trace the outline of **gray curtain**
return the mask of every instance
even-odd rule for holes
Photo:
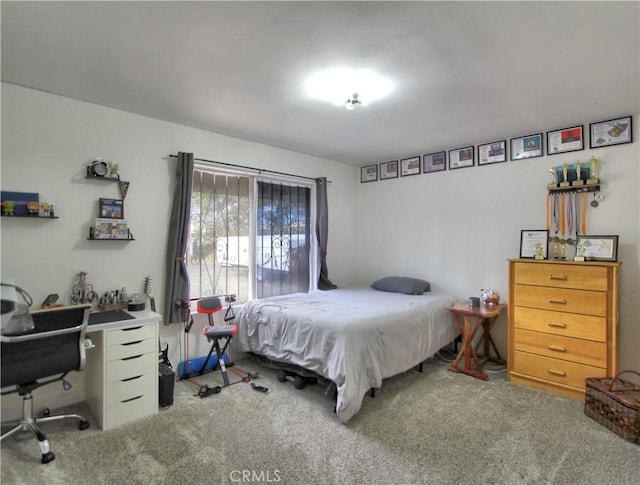
[[[317,217],[316,232],[319,246],[320,266],[318,285],[318,289],[323,290],[337,289],[337,285],[333,284],[329,279],[326,261],[328,233],[328,215],[327,192],[327,181],[326,177],[316,179],[317,209]]]
[[[173,323],[179,323],[183,320],[184,312],[176,302],[189,300],[189,280],[186,263],[186,254],[189,237],[191,192],[192,192],[194,162],[193,153],[178,152],[176,176],[177,180],[169,226],[169,233],[167,251],[166,274],[166,283],[164,303],[164,321],[166,325]]]

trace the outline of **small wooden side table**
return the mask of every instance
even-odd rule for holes
[[[496,318],[507,308],[507,304],[483,305],[476,307],[470,307],[467,302],[459,302],[447,309],[453,315],[463,340],[461,348],[455,359],[449,367],[451,371],[462,373],[484,380],[488,380],[488,375],[483,372],[483,365],[488,360],[504,364],[504,360],[502,359],[490,334],[490,330]],[[472,343],[478,331],[482,328],[483,332],[479,343],[484,345],[484,354],[479,357]],[[491,357],[491,347],[495,351],[496,357]],[[460,367],[459,362],[464,357],[464,365]]]

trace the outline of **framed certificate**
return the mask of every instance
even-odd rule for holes
[[[540,157],[543,155],[542,142],[542,133],[538,133],[510,139],[510,157],[512,161],[522,159]]]
[[[626,116],[626,117],[610,120],[593,123],[590,124],[590,148],[595,148],[612,145],[630,143],[632,142],[632,116]]]
[[[471,147],[460,148],[449,151],[449,170],[460,168],[469,167],[474,166],[475,162],[474,155],[474,146],[469,146]]]
[[[376,181],[378,180],[378,164],[361,167],[361,183]]]
[[[520,258],[539,259],[548,259],[548,240],[549,230],[521,230],[520,254]]]
[[[401,176],[407,176],[421,174],[420,157],[413,157],[411,158],[403,159],[400,161],[401,167]]]
[[[398,177],[398,161],[397,160],[393,161],[384,162],[380,163],[380,180],[389,179]]]
[[[574,151],[580,150],[584,150],[584,144],[583,125],[547,132],[547,154],[550,155]]]
[[[506,140],[502,140],[485,144],[478,145],[478,166],[491,164],[495,163],[504,162],[507,160],[506,155]]]

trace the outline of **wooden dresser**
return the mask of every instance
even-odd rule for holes
[[[618,274],[620,263],[606,262],[582,262],[524,259],[510,259],[509,264],[508,338],[508,381],[533,387],[580,400],[585,398],[585,378],[612,376],[617,373],[618,287]]]

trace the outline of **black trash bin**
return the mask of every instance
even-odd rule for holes
[[[159,407],[164,408],[173,405],[173,400],[175,376],[175,371],[170,366],[165,363],[159,363]]]

